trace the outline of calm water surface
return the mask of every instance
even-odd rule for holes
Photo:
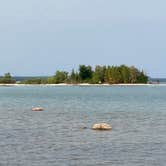
[[[166,166],[166,86],[140,86],[92,87],[38,87],[33,86],[29,87],[0,87],[0,166],[77,166],[162,166]],[[97,122],[106,122],[112,124],[113,131],[100,132],[91,130],[90,127]],[[42,112],[32,112],[31,109],[34,106],[43,106],[46,110]],[[89,129],[81,130],[79,126],[87,126]]]

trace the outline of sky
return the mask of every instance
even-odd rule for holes
[[[71,72],[72,68],[78,69],[79,64],[92,65],[118,65],[125,64],[130,66],[133,65],[145,71],[150,77],[166,77],[166,9],[165,11],[166,4],[165,0],[97,0],[23,0],[6,0],[0,2],[0,76],[9,71],[16,76],[28,76],[53,75],[56,70],[66,70]]]

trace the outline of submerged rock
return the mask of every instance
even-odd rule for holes
[[[111,125],[110,125],[106,123],[97,123],[99,124],[94,124],[92,127],[93,130],[112,130],[112,129]]]
[[[32,108],[32,111],[43,111],[45,109],[42,107],[36,107]]]
[[[87,127],[85,126],[80,126],[80,129],[87,129]]]

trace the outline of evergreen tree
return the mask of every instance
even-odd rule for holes
[[[90,81],[92,77],[93,71],[92,72],[92,67],[90,66],[80,65],[79,68],[79,74],[81,81],[86,82]]]

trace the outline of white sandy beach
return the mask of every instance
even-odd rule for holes
[[[45,87],[50,86],[166,86],[166,84],[90,84],[86,83],[78,84],[67,84],[63,83],[59,84],[19,84],[15,83],[17,84],[0,84],[0,86],[6,86],[4,87],[9,86],[15,86],[19,87],[26,86],[41,86]]]

